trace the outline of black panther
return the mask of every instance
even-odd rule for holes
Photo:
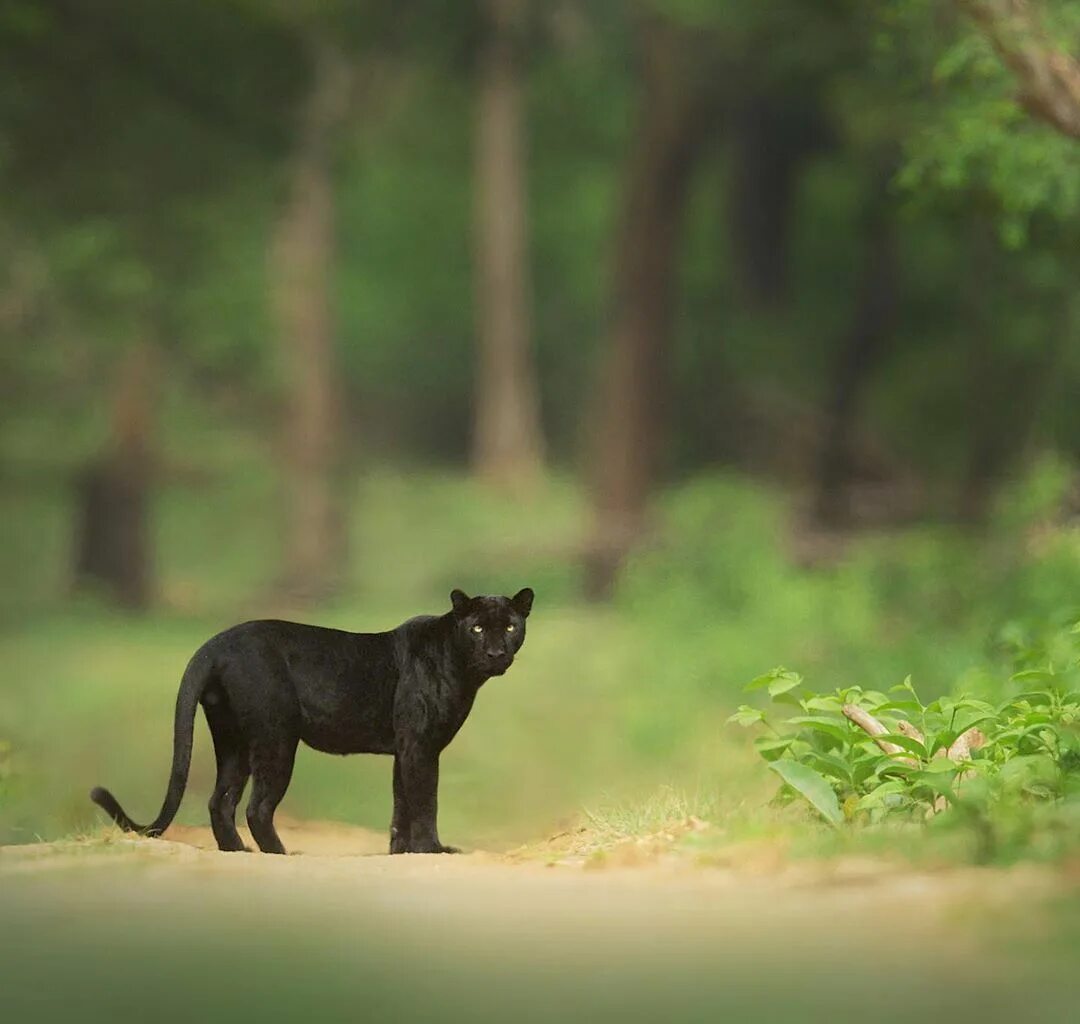
[[[212,735],[218,773],[209,808],[214,836],[221,851],[245,850],[235,824],[235,811],[250,776],[254,783],[246,814],[251,833],[263,853],[285,853],[272,818],[290,783],[297,746],[301,740],[314,749],[335,754],[372,753],[393,755],[393,814],[389,853],[455,853],[457,849],[441,844],[436,824],[439,757],[469,715],[478,690],[489,678],[506,673],[522,645],[535,593],[526,587],[510,598],[499,596],[470,597],[458,589],[451,593],[452,610],[440,616],[418,616],[385,633],[355,633],[277,620],[259,620],[235,626],[213,637],[194,654],[182,678],[175,709],[172,770],[162,809],[151,825],[136,825],[107,790],[96,786],[90,796],[123,830],[159,837],[178,811],[188,777],[196,706],[201,703]]]

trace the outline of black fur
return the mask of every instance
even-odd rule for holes
[[[282,621],[260,620],[233,627],[212,638],[195,653],[183,676],[175,709],[172,771],[162,810],[149,826],[136,825],[108,791],[96,786],[90,797],[125,830],[158,837],[175,817],[188,779],[196,705],[202,704],[213,739],[218,777],[209,806],[213,832],[221,851],[245,849],[235,826],[235,812],[249,777],[254,781],[246,816],[252,835],[263,853],[285,853],[272,819],[290,781],[299,741],[333,754],[370,753],[394,755],[390,853],[457,853],[440,842],[436,826],[439,756],[467,718],[479,687],[490,677],[505,673],[525,639],[525,622],[533,602],[533,591],[527,587],[513,597],[469,597],[458,589],[451,593],[452,610],[441,616],[419,616],[386,633],[354,633]]]

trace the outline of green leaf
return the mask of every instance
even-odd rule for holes
[[[942,772],[919,771],[909,777],[909,782],[914,785],[920,785],[925,786],[938,795],[944,796],[951,804],[956,804],[958,799],[950,783],[952,779]]]
[[[848,741],[851,737],[851,727],[840,721],[821,716],[794,716],[787,720],[788,724],[801,726],[825,733],[841,741]]]
[[[791,672],[782,666],[778,666],[767,672],[754,678],[745,688],[748,691],[766,688],[776,681],[781,679],[785,679],[798,675]]]
[[[842,705],[840,700],[834,696],[817,696],[812,697],[805,701],[805,706],[808,710],[834,712],[839,713]]]
[[[970,697],[962,697],[955,702],[955,708],[967,708],[979,710],[988,715],[993,715],[997,713],[997,709],[993,705],[986,701]]]
[[[746,728],[764,721],[765,717],[762,711],[747,705],[740,705],[736,712],[727,719],[725,724],[729,724],[736,723]]]
[[[904,793],[908,788],[908,784],[900,780],[891,780],[883,783],[867,794],[860,798],[856,806],[860,810],[866,810],[881,804],[887,796]]]
[[[844,820],[835,792],[825,778],[813,769],[790,759],[781,759],[767,765],[775,772],[793,789],[801,795],[832,825],[839,826]]]
[[[1027,691],[1017,695],[1009,700],[1004,706],[1006,708],[1013,706],[1017,706],[1025,702],[1030,705],[1037,706],[1052,705],[1054,700],[1053,692],[1042,690],[1036,691]]]
[[[835,778],[839,781],[846,783],[854,783],[851,765],[834,754],[814,751],[805,755],[803,760],[808,761],[819,768],[824,775]]]
[[[1008,791],[1029,791],[1033,788],[1052,789],[1056,788],[1058,777],[1057,767],[1053,759],[1045,754],[1019,755],[1011,759],[1002,766],[1000,773],[1001,782]]]
[[[923,709],[921,705],[914,701],[890,701],[876,707],[876,711],[881,713],[893,711],[898,712],[909,718],[919,716],[923,713]]]
[[[878,752],[877,756],[867,754],[863,754],[855,759],[852,768],[852,785],[860,786],[872,776],[879,775],[882,764],[896,764],[896,762],[883,753]]]
[[[768,686],[768,693],[775,698],[800,685],[803,681],[801,675],[791,672],[787,672],[782,675],[775,678]]]
[[[952,773],[957,770],[957,763],[946,757],[938,757],[930,761],[921,771],[937,774]]]
[[[1027,669],[1013,674],[1010,678],[1013,681],[1023,682],[1032,681],[1042,682],[1054,680],[1055,676],[1053,670],[1043,669]]]
[[[996,715],[992,713],[987,713],[976,709],[972,709],[965,712],[958,712],[953,721],[953,727],[936,741],[938,745],[948,747],[961,735],[977,725],[989,720],[995,719]]]
[[[768,762],[773,761],[784,753],[792,745],[793,737],[774,738],[770,737],[760,737],[754,741],[755,750]]]
[[[911,737],[896,733],[890,733],[874,737],[875,742],[878,740],[890,742],[906,751],[912,753],[921,758],[925,758],[927,754],[926,748],[924,744]]]
[[[886,763],[879,764],[876,769],[876,773],[879,777],[892,776],[897,776],[909,777],[918,770],[916,766],[908,762],[901,761],[894,758],[887,758]]]
[[[800,709],[804,710],[803,704],[794,693],[788,692],[782,692],[777,694],[773,695],[772,699],[774,703],[781,704],[787,704]]]
[[[922,705],[912,683],[911,675],[907,675],[901,684],[891,687],[889,692],[905,691],[910,693],[915,703],[922,709]]]
[[[1034,740],[1043,747],[1050,750],[1050,743],[1045,734],[1053,736],[1060,742],[1060,735],[1055,727],[1046,723],[1040,722],[1025,727],[1018,732],[1015,745],[1019,750],[1025,740]]]

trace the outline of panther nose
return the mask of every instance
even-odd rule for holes
[[[500,650],[487,650],[486,653],[487,657],[492,660],[495,660],[503,657],[503,652]]]

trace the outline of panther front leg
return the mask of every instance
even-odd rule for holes
[[[409,826],[409,820],[403,782],[402,781],[401,760],[400,756],[395,756],[393,763],[393,814],[390,830],[390,854],[399,854],[408,852]]]
[[[391,853],[458,853],[459,849],[441,844],[437,831],[437,795],[439,771],[438,753],[412,748],[395,756],[395,813],[396,833],[392,824]],[[398,796],[399,789],[403,800],[400,811]]]

